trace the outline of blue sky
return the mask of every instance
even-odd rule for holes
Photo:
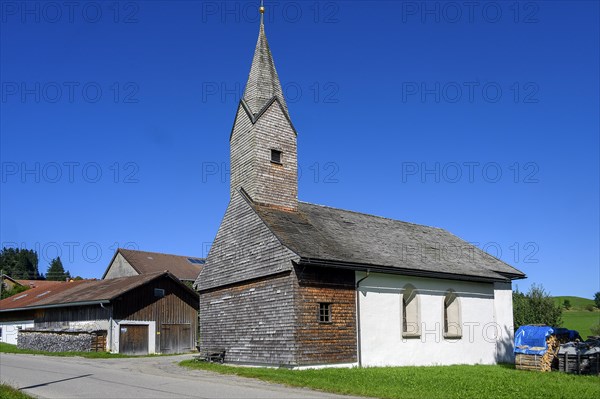
[[[600,289],[599,258],[599,5],[593,1],[543,2],[451,2],[267,1],[266,31],[298,135],[301,200],[445,228],[527,273],[528,279],[516,283],[521,290],[540,282],[552,294],[590,297]],[[1,245],[34,248],[40,253],[40,271],[45,272],[50,259],[59,254],[73,275],[100,277],[117,246],[196,256],[206,255],[228,203],[228,140],[238,100],[246,80],[258,32],[256,2],[203,1],[39,2],[2,1],[0,10],[1,134]]]

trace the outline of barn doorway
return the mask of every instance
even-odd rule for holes
[[[161,353],[165,354],[176,353],[184,353],[192,351],[192,332],[190,324],[163,324],[161,328],[160,340],[161,348]]]
[[[131,355],[146,355],[149,353],[148,348],[148,325],[144,325],[120,324],[119,347],[119,353]]]

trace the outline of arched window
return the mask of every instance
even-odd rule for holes
[[[419,304],[418,294],[414,286],[409,284],[404,287],[402,297],[402,337],[420,337],[420,327]]]
[[[443,327],[444,337],[451,338],[459,338],[462,336],[461,317],[460,300],[453,290],[448,290],[444,298],[443,309],[443,320],[444,324]]]

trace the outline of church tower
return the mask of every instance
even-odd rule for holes
[[[292,211],[297,210],[297,149],[296,132],[292,124],[264,29],[264,7],[260,6],[261,17],[259,34],[248,79],[243,96],[238,107],[231,134],[230,141],[231,180],[230,187],[231,197],[238,189],[243,189],[254,202],[273,206]]]

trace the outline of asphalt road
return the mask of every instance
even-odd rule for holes
[[[293,399],[330,398],[350,398],[346,396],[333,395],[309,390],[292,388],[251,379],[223,375],[197,370],[190,370],[177,366],[177,362],[190,357],[190,355],[178,356],[113,359],[88,359],[73,357],[57,357],[0,353],[0,380],[31,395],[42,398],[203,398],[211,399],[216,398],[262,399],[277,398]]]

